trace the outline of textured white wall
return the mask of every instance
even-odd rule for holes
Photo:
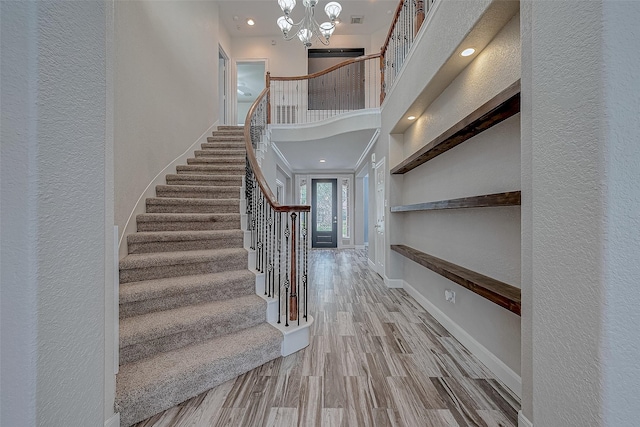
[[[602,337],[603,220],[604,210],[602,164],[603,153],[602,92],[601,2],[566,2],[556,3],[534,2],[532,10],[532,81],[531,94],[533,131],[532,135],[533,263],[533,417],[536,425],[602,425],[602,377],[600,349]]]
[[[120,234],[125,233],[125,224],[143,190],[162,169],[196,141],[200,136],[218,120],[217,78],[218,70],[218,5],[214,2],[184,1],[116,1],[115,6],[115,50],[116,58],[115,81],[115,222],[120,228]],[[137,213],[144,211],[144,203],[139,203]]]
[[[104,424],[104,340],[105,263],[112,258],[105,250],[105,213],[108,209],[105,153],[110,150],[106,142],[106,3],[99,1],[78,2],[1,2],[2,52],[2,177],[1,198],[2,254],[1,415],[0,424],[8,426],[99,426]]]
[[[572,2],[533,2],[531,10],[531,96],[533,130],[531,139],[533,204],[532,224],[533,294],[533,419],[537,426],[558,425],[620,426],[637,425],[640,413],[636,398],[640,393],[640,376],[637,360],[640,350],[637,279],[640,272],[638,257],[640,250],[640,192],[638,188],[640,153],[637,139],[640,108],[636,78],[640,59],[636,46],[640,40],[637,24],[640,14],[638,2]]]

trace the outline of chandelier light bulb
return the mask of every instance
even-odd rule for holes
[[[329,22],[324,22],[319,27],[322,34],[327,40],[329,39],[335,29],[335,25]]]
[[[278,18],[277,23],[278,26],[284,34],[286,36],[289,31],[291,30],[292,26],[291,22],[284,16],[280,16],[282,17]]]
[[[310,46],[311,44],[312,33],[309,29],[303,28],[298,32],[298,36],[301,42],[306,46]]]
[[[303,5],[306,7],[314,7],[317,5],[318,1],[319,0],[303,0]]]
[[[294,8],[296,4],[296,0],[278,0],[278,3],[280,7],[285,14],[285,15],[289,15]]]
[[[333,21],[338,17],[342,9],[341,5],[337,2],[333,1],[328,3],[325,7],[325,12],[329,18]]]

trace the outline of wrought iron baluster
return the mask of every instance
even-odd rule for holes
[[[307,286],[308,272],[308,220],[309,213],[305,212],[301,215],[304,215],[304,222],[302,230],[301,230],[303,238],[303,250],[304,256],[303,273],[303,277],[304,303],[304,317],[306,321],[308,317],[308,290]]]
[[[294,321],[298,319],[297,312],[298,308],[297,299],[297,270],[296,231],[296,224],[297,214],[294,212],[290,213],[291,219],[291,260],[290,287],[289,320]]]
[[[281,321],[282,291],[281,293],[283,283],[282,282],[281,270],[282,260],[281,251],[282,253],[282,213],[278,211],[278,228],[277,237],[278,245],[277,243],[278,259],[278,316],[277,323],[280,325]]]
[[[288,327],[289,325],[289,294],[290,290],[289,271],[289,239],[291,234],[289,227],[289,218],[285,217],[286,222],[284,235],[285,237],[285,279],[284,283],[285,295],[284,301],[285,299],[285,326]]]

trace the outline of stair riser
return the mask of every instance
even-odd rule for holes
[[[129,363],[144,358],[151,357],[157,354],[178,349],[183,347],[231,333],[254,326],[266,321],[266,306],[259,305],[249,310],[244,311],[242,316],[231,316],[221,319],[218,316],[211,319],[206,319],[196,325],[192,325],[190,329],[186,331],[120,348],[120,364]]]
[[[184,231],[207,230],[231,230],[240,228],[240,217],[239,219],[220,221],[164,221],[142,222],[138,222],[137,227],[137,231],[141,232],[146,231]]]
[[[166,180],[168,185],[185,185],[208,186],[234,186],[238,187],[242,186],[242,177],[240,176],[235,177],[231,178],[209,179],[199,179],[196,177],[192,178],[188,176],[180,176],[180,179],[167,176]]]
[[[187,165],[243,165],[246,163],[246,159],[243,157],[232,156],[234,157],[222,158],[210,158],[206,157],[192,158],[187,159]]]
[[[240,197],[240,189],[228,189],[221,190],[212,188],[211,191],[193,191],[174,189],[156,189],[156,197],[175,198],[186,198],[209,199],[232,199]]]
[[[238,203],[229,205],[191,205],[186,203],[184,204],[153,204],[147,203],[146,208],[147,213],[239,213],[239,201]]]
[[[160,242],[128,243],[128,249],[130,254],[142,253],[165,252],[179,251],[200,250],[212,249],[239,248],[243,248],[243,236],[235,237],[219,238],[203,240],[193,240]]]
[[[131,282],[189,275],[214,273],[233,270],[247,269],[248,266],[247,257],[237,257],[227,257],[214,260],[195,263],[184,264],[168,265],[120,270],[120,283],[127,283]]]
[[[120,319],[146,314],[158,311],[169,310],[191,305],[200,304],[209,302],[226,300],[249,295],[255,292],[255,284],[251,281],[246,281],[243,283],[234,283],[214,284],[203,290],[185,293],[126,303],[119,304],[119,313]]]

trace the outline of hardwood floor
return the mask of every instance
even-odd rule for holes
[[[369,269],[365,252],[358,250],[312,250],[310,254],[310,311],[315,318],[310,346],[300,352],[273,361],[136,425],[136,427],[263,426],[315,426],[330,427],[375,426],[434,427],[454,426],[517,427],[518,399],[403,290],[386,288],[381,278]]]

